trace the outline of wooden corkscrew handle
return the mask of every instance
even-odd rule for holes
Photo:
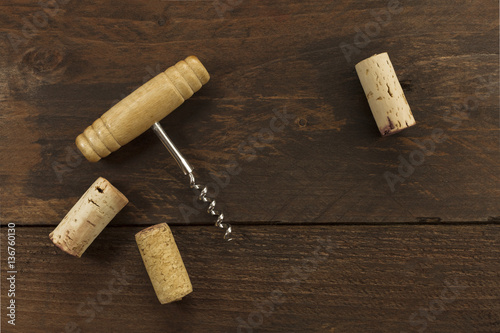
[[[76,139],[76,145],[89,162],[96,162],[107,156],[143,133],[155,123],[162,119],[178,107],[209,81],[210,77],[207,71],[197,57],[191,56],[169,68],[141,86],[106,112],[82,133]]]

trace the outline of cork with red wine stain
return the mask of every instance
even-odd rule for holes
[[[382,136],[392,135],[416,124],[415,120],[394,69],[387,53],[382,53],[373,56],[358,63],[355,67],[368,101],[371,110],[380,132]]]

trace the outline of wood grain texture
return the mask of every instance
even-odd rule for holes
[[[354,44],[358,27],[362,32],[368,22],[375,22],[374,13],[387,9],[387,1],[241,1],[224,12],[211,1],[68,1],[47,24],[28,39],[22,39],[23,18],[30,20],[40,8],[36,0],[2,1],[0,36],[0,89],[2,128],[0,174],[2,182],[3,224],[10,221],[39,225],[55,225],[73,204],[87,184],[99,176],[106,177],[132,201],[121,215],[118,224],[186,223],[178,205],[190,205],[194,198],[177,166],[150,131],[97,165],[87,163],[77,152],[73,140],[86,126],[148,79],[189,54],[197,54],[212,76],[211,82],[161,123],[198,173],[199,181],[212,182],[211,173],[224,179],[225,169],[235,163],[241,168],[219,192],[218,201],[225,206],[227,218],[235,223],[248,221],[271,222],[414,222],[431,218],[446,221],[484,221],[500,216],[498,201],[500,185],[498,90],[498,4],[494,1],[401,1],[403,12],[391,16],[390,20],[348,63],[340,47],[341,43]],[[391,138],[380,138],[353,64],[379,52],[388,52],[419,125]],[[406,158],[437,129],[442,130],[447,138],[392,192],[383,174],[387,172],[398,174],[399,157]],[[292,115],[283,130],[259,139],[259,131],[269,130],[274,111],[285,109]],[[189,218],[191,223],[213,223],[201,210]]]
[[[500,332],[499,237],[500,206],[499,101],[499,3],[494,1],[400,1],[403,11],[389,17],[378,32],[360,44],[358,33],[388,7],[388,0],[162,1],[123,0],[65,1],[44,26],[28,31],[25,26],[41,9],[38,0],[7,0],[0,3],[0,139],[1,225],[17,223],[17,332],[85,332],[239,332],[373,332]],[[180,209],[189,209],[195,198],[176,164],[151,130],[97,164],[87,163],[74,144],[74,138],[103,113],[148,80],[190,54],[197,55],[212,77],[209,83],[160,123],[196,170],[198,180],[217,189],[217,201],[234,227],[236,240],[228,244],[200,207],[186,220]],[[78,260],[54,247],[48,236],[93,180],[104,176],[131,201]],[[397,135],[381,139],[353,65],[380,52],[388,52],[418,124]],[[164,222],[170,225],[195,290],[181,302],[159,306],[133,237],[146,226]],[[390,172],[397,176],[400,162],[416,157],[422,143],[433,150],[414,170],[402,168],[402,181],[391,189],[383,175]],[[361,46],[348,60],[341,45]],[[5,227],[1,230],[1,254],[6,254]],[[6,283],[1,284],[2,305],[6,300]],[[446,138],[438,143],[433,139],[437,130]],[[2,330],[8,332],[6,317],[2,314]],[[262,305],[264,313],[261,325],[258,314]]]
[[[149,129],[152,125],[161,120],[173,111],[209,81],[209,74],[196,56],[190,56],[174,65],[145,83],[106,112],[95,121],[81,134],[76,139],[76,145],[83,155],[91,162],[96,162],[128,143]]]
[[[499,258],[500,225],[452,226],[434,225],[420,226],[328,226],[239,226],[239,238],[229,244],[222,241],[216,231],[210,226],[180,226],[171,228],[195,290],[180,302],[164,305],[158,303],[134,240],[134,234],[143,228],[131,227],[111,227],[106,229],[80,259],[69,256],[54,246],[47,237],[51,227],[17,228],[17,330],[10,330],[3,315],[1,320],[6,332],[64,332],[66,324],[71,322],[85,332],[237,332],[241,320],[248,322],[250,314],[259,312],[259,304],[280,295],[274,309],[268,307],[260,325],[254,325],[253,332],[418,332],[426,322],[425,332],[498,332],[500,328]],[[452,298],[446,284],[463,286],[441,312],[436,304],[443,295]],[[2,283],[2,304],[6,301],[6,284]],[[121,285],[115,281],[116,275],[125,279],[126,284]],[[423,319],[420,310],[426,310],[430,319]],[[116,292],[107,295],[114,280]],[[98,310],[91,311],[93,301]],[[2,254],[6,251],[3,241]],[[6,236],[2,228],[2,240]]]

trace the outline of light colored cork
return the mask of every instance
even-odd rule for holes
[[[135,235],[136,241],[145,266],[160,304],[164,304],[180,300],[185,296],[192,292],[192,286],[187,272],[171,231],[166,223],[161,223],[143,230]]]
[[[53,232],[49,236],[53,243],[64,251],[79,258],[106,226],[124,206],[128,203],[128,199],[105,179],[100,177],[90,187],[66,215]]]
[[[382,53],[373,56],[358,63],[355,67],[367,98],[373,115],[382,136],[394,134],[416,124],[415,120],[412,113],[394,69],[387,53]]]

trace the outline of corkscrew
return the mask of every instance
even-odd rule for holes
[[[137,89],[106,112],[76,138],[76,145],[89,162],[96,162],[117,150],[150,128],[155,132],[174,158],[184,174],[189,176],[189,186],[199,192],[198,200],[208,204],[207,212],[211,215],[217,217],[215,225],[225,230],[224,238],[230,241],[231,225],[223,221],[225,215],[220,211],[216,210],[216,200],[209,197],[207,187],[197,184],[193,172],[193,168],[178,150],[158,122],[168,115],[209,81],[210,77],[206,69],[196,56],[190,56],[174,65],[147,82]]]
[[[230,224],[226,222],[223,222],[224,218],[223,212],[216,210],[216,200],[208,196],[208,187],[196,183],[195,177],[193,173],[194,169],[184,157],[173,143],[160,124],[156,121],[151,128],[154,132],[156,134],[175,160],[183,173],[189,177],[189,184],[190,188],[193,188],[199,192],[198,200],[209,204],[206,212],[213,216],[218,217],[214,225],[225,230],[224,239],[228,241],[232,240],[231,236],[232,228]]]

